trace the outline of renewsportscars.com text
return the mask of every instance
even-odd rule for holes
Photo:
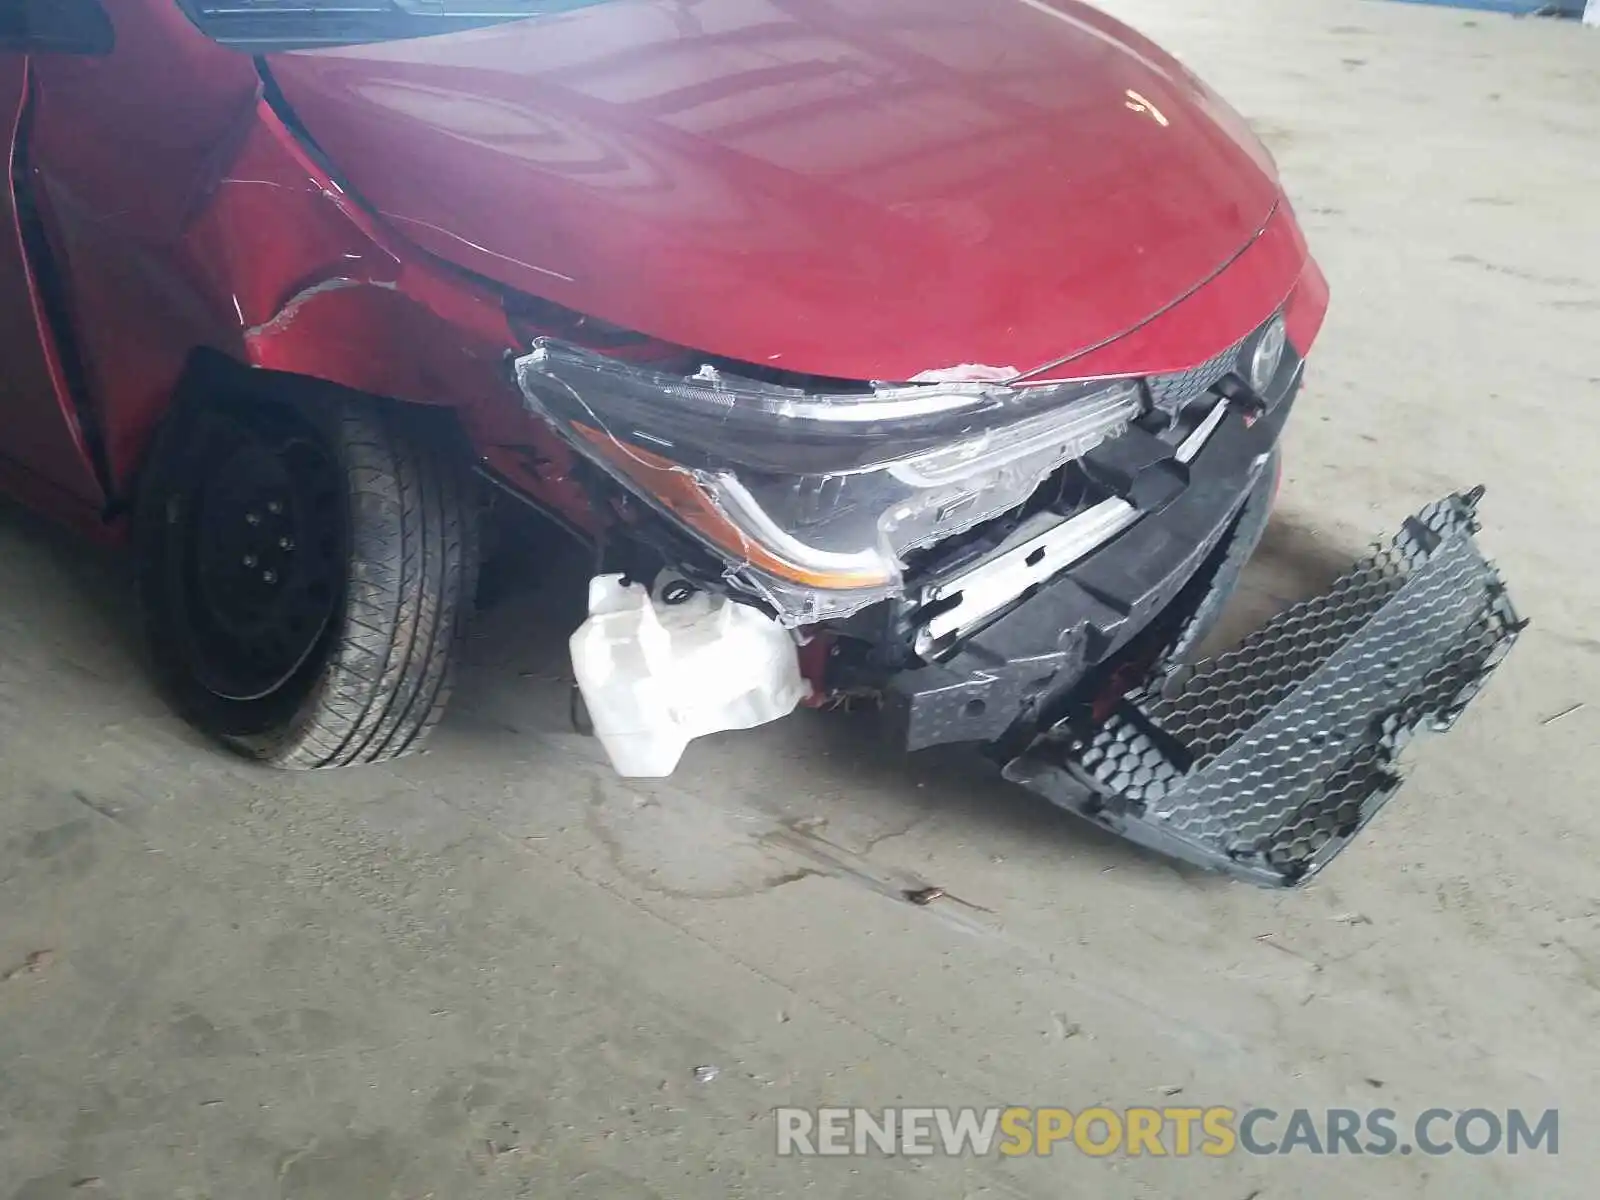
[[[1058,1152],[1100,1157],[1115,1156],[1341,1155],[1356,1156],[1559,1153],[1559,1110],[1429,1108],[1409,1117],[1390,1109],[1291,1109],[1211,1107],[1037,1108],[1013,1106],[1002,1108],[780,1108],[775,1111],[778,1154],[787,1156],[948,1155],[1048,1156]]]

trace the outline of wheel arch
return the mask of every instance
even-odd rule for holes
[[[164,428],[182,413],[224,397],[243,403],[295,403],[315,411],[324,404],[329,412],[348,402],[373,402],[403,414],[406,423],[422,431],[470,468],[479,458],[460,412],[451,405],[423,403],[355,388],[322,377],[246,365],[231,356],[202,346],[191,353],[172,392],[172,400],[145,444],[125,490],[130,507],[137,503],[142,479]]]

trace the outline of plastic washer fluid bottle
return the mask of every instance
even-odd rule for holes
[[[624,584],[622,575],[604,575],[590,579],[589,617],[571,636],[570,647],[575,676],[595,732],[618,774],[629,777],[663,777],[672,774],[690,740],[712,732],[753,727],[789,714],[809,690],[800,674],[795,642],[789,632],[757,610],[697,590],[679,604],[658,604],[641,584]]]

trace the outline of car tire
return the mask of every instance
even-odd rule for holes
[[[440,432],[435,415],[363,397],[322,392],[297,399],[236,395],[192,397],[174,407],[144,471],[135,516],[140,595],[152,656],[179,709],[194,726],[250,758],[284,769],[317,769],[388,760],[419,750],[445,708],[476,585],[479,528],[467,454]]]

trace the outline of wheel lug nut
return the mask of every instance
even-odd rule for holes
[[[257,564],[257,557],[254,555],[245,555],[242,561],[245,568],[254,568]]]
[[[268,501],[266,508],[270,514],[277,515],[282,514],[283,506],[278,500]]]
[[[279,548],[285,551],[290,551],[294,549],[294,543],[292,538],[286,536],[280,538],[278,541]]]
[[[260,524],[261,518],[259,514],[252,511],[245,514],[245,521],[247,525],[256,526]]]
[[[267,570],[262,573],[262,578],[263,582],[269,585],[273,584],[278,580],[275,571]]]

